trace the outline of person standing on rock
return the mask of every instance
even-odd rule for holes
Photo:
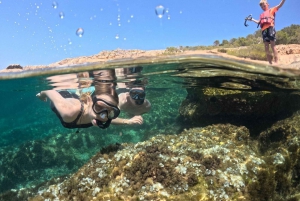
[[[281,0],[280,4],[274,7],[270,8],[268,3],[267,0],[260,0],[259,4],[262,9],[264,12],[260,15],[260,19],[256,20],[252,18],[248,19],[249,20],[254,22],[260,25],[262,32],[262,36],[265,47],[265,50],[267,58],[269,63],[272,64],[272,57],[271,53],[269,49],[269,45],[270,45],[274,55],[274,61],[276,65],[278,62],[278,55],[277,51],[275,47],[276,36],[275,25],[275,13],[281,8],[285,1],[286,0]]]

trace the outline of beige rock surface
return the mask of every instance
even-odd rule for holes
[[[268,65],[267,61],[252,60],[248,58],[241,58],[234,56],[229,55],[225,53],[218,52],[218,49],[208,50],[198,50],[182,51],[174,53],[170,53],[165,50],[147,50],[149,51],[141,50],[128,50],[116,49],[118,50],[106,51],[102,51],[97,54],[89,56],[84,56],[73,58],[67,58],[63,60],[47,65],[24,66],[23,70],[42,69],[52,67],[58,67],[62,66],[80,64],[94,62],[104,62],[109,60],[120,59],[124,59],[128,58],[133,59],[144,57],[159,57],[171,55],[189,55],[198,54],[217,55],[222,57],[235,59],[243,61],[249,61],[258,63]],[[300,44],[291,44],[287,45],[276,45],[279,55],[279,62],[278,66],[283,68],[300,69]],[[15,72],[22,71],[21,69],[5,69],[0,72]]]

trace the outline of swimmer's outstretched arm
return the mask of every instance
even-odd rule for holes
[[[39,99],[43,101],[47,101],[47,97],[48,98],[53,102],[56,103],[54,102],[60,101],[64,99],[56,90],[44,90],[46,91],[42,91],[36,95]]]
[[[138,115],[131,118],[132,119],[127,119],[119,118],[113,119],[111,123],[115,125],[141,125],[143,124],[143,120],[142,116]]]

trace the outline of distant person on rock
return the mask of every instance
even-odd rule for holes
[[[274,56],[274,61],[276,65],[278,62],[278,54],[276,49],[275,48],[276,35],[275,26],[275,13],[281,8],[285,1],[286,0],[281,0],[280,4],[274,7],[270,8],[268,3],[267,0],[260,0],[259,4],[262,9],[264,12],[260,15],[260,19],[258,20],[251,18],[249,20],[254,22],[260,25],[262,32],[262,36],[265,47],[265,50],[267,57],[269,63],[272,64],[272,56],[269,49],[269,44],[271,44],[271,46]]]

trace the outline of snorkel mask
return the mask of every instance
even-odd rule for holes
[[[95,114],[99,115],[100,118],[103,119],[107,118],[108,120],[105,122],[99,121],[101,120],[96,119],[96,124],[97,124],[99,128],[104,129],[108,128],[112,120],[113,119],[117,118],[119,116],[120,112],[119,108],[109,103],[102,99],[96,98],[96,96],[95,96],[91,99],[93,99],[93,103],[92,108]],[[101,105],[95,104],[99,101],[103,103],[109,107],[105,107]]]
[[[144,102],[146,94],[144,90],[138,89],[131,89],[129,92],[130,96],[134,101],[135,99],[135,103],[138,105],[142,105]]]

